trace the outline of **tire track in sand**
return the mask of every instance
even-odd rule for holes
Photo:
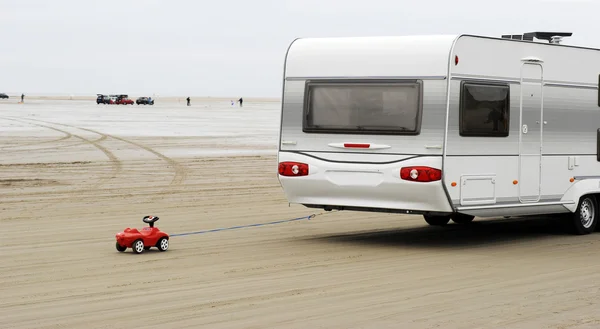
[[[71,133],[65,132],[60,132],[65,135],[64,136],[60,138],[46,141],[29,143],[14,145],[0,147],[0,150],[12,149],[13,148],[28,146],[45,144],[50,143],[58,142],[69,139],[73,137]],[[35,148],[37,149],[32,149],[32,151],[38,150],[43,148]],[[28,124],[30,123],[26,123],[24,124]],[[31,150],[26,150],[29,151]]]
[[[112,138],[132,145],[142,149],[148,152],[153,154],[166,162],[174,169],[175,173],[173,178],[169,184],[169,187],[177,186],[182,184],[185,179],[187,175],[187,169],[178,162],[151,148],[142,144],[120,137],[108,134],[102,133],[96,130],[58,123],[36,119],[27,118],[26,120],[29,120],[68,127],[82,130],[98,134]]]
[[[93,189],[97,188],[111,179],[116,177],[122,170],[122,162],[109,150],[100,144],[98,143],[104,140],[108,137],[98,132],[93,132],[102,136],[96,140],[90,140],[84,137],[53,127],[47,125],[30,122],[27,122],[30,120],[44,122],[44,121],[32,119],[22,118],[18,118],[0,117],[2,119],[14,121],[32,125],[42,127],[56,131],[82,140],[85,144],[89,144],[97,148],[107,156],[111,163],[112,169],[112,173],[100,179],[93,185],[89,187]],[[51,122],[45,122],[51,124]]]
[[[82,141],[80,142],[75,142],[71,144],[65,145],[52,146],[44,147],[40,147],[29,149],[21,149],[5,150],[13,153],[18,153],[33,152],[46,150],[57,149],[72,148],[81,145],[90,144],[86,141]],[[43,143],[58,142],[58,141],[68,139],[66,138],[59,139],[37,143],[33,143],[17,145],[9,146],[6,148],[13,148],[27,146],[35,145],[39,145]],[[107,136],[101,136],[100,138],[93,140],[89,140],[89,142],[95,142],[97,143],[107,139]],[[69,138],[73,137],[71,133]],[[6,149],[0,148],[1,151]],[[30,124],[29,122],[25,124]]]

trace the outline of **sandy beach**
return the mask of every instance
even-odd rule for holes
[[[573,236],[565,233],[559,223],[546,218],[524,219],[480,219],[468,226],[429,227],[420,216],[343,212],[326,213],[296,205],[289,206],[278,183],[276,156],[280,103],[268,100],[247,100],[241,109],[225,100],[193,100],[190,108],[174,99],[157,100],[156,106],[96,105],[94,100],[26,99],[24,105],[13,99],[0,101],[0,192],[1,196],[0,289],[0,328],[483,328],[600,328],[600,265],[596,248],[600,246],[600,235]],[[168,252],[152,250],[139,254],[115,251],[115,234],[127,227],[142,228],[144,215],[160,216],[157,227],[171,234],[198,233],[172,237]],[[237,229],[201,232],[231,226]]]

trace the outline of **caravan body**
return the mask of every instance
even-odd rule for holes
[[[490,217],[542,214],[575,213],[583,208],[595,227],[597,203],[593,195],[600,192],[600,166],[598,150],[600,50],[585,48],[549,43],[467,35],[453,36],[419,36],[297,39],[290,46],[286,55],[278,162],[280,182],[288,201],[315,208],[424,214],[430,224],[447,223],[449,219],[468,221],[474,216]]]

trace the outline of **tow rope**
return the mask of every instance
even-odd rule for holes
[[[275,221],[263,223],[258,223],[254,224],[244,225],[230,227],[213,229],[190,232],[180,233],[174,234],[170,234],[171,237],[178,236],[183,236],[201,234],[223,231],[239,229],[254,227],[266,226],[297,221],[305,220],[309,220],[325,213],[320,213],[318,214],[312,214],[308,216],[284,220]]]

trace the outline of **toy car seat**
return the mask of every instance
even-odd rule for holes
[[[146,216],[143,218],[143,222],[148,223],[150,228],[154,227],[154,223],[159,220],[159,217],[155,216]]]

